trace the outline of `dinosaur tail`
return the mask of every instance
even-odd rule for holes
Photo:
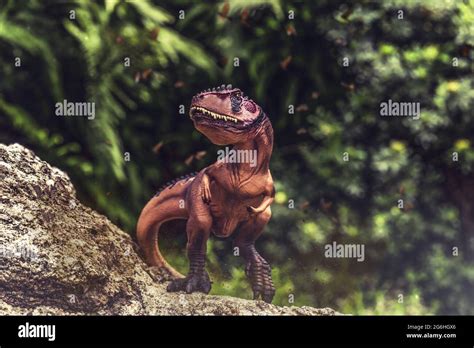
[[[183,197],[184,185],[178,185],[152,198],[143,209],[139,218],[137,225],[137,238],[140,246],[145,254],[146,261],[149,265],[157,267],[166,271],[174,278],[183,278],[184,276],[172,267],[164,258],[159,250],[158,237],[159,231],[162,224],[168,221],[178,219],[187,219],[187,214],[186,209],[182,209],[178,203],[179,199]]]

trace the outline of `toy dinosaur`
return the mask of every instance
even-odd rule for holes
[[[257,157],[255,163],[234,163],[225,159],[218,161],[200,171],[169,183],[152,198],[143,209],[139,218],[137,228],[138,241],[144,252],[147,263],[169,272],[173,279],[166,289],[171,292],[178,291],[209,293],[212,284],[205,268],[206,244],[211,232],[218,237],[227,237],[234,235],[234,245],[246,261],[246,274],[250,281],[255,299],[262,299],[267,302],[272,302],[275,292],[271,276],[271,267],[255,248],[255,242],[263,231],[271,216],[271,205],[274,199],[275,192],[269,164],[273,146],[273,129],[269,119],[261,108],[238,89],[224,85],[198,93],[193,97],[189,115],[196,129],[217,145],[232,145],[232,150],[256,151]],[[163,223],[175,219],[186,219],[187,247],[187,254],[189,261],[189,271],[186,278],[169,265],[160,253],[158,246],[158,231]]]

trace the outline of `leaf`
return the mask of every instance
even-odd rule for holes
[[[45,63],[44,68],[47,71],[50,82],[50,87],[53,94],[57,100],[63,99],[62,92],[62,86],[58,66],[58,62],[53,54],[53,50],[43,38],[33,35],[26,29],[7,20],[3,15],[0,19],[0,41],[6,41],[14,47],[22,48],[34,56],[36,56]]]
[[[180,55],[184,56],[191,62],[207,72],[210,76],[214,76],[216,73],[217,67],[214,61],[206,50],[205,50],[197,43],[180,35],[168,28],[162,28],[160,31],[160,45],[155,45],[155,50],[161,54],[164,53],[171,61],[178,62]]]
[[[141,76],[140,72],[136,72],[134,76],[134,80],[136,84],[137,83],[140,81],[141,77]]]
[[[184,163],[188,166],[190,166],[194,158],[194,155],[191,155],[185,159]]]
[[[295,27],[291,24],[289,24],[286,28],[286,32],[288,36],[296,35],[296,31]]]
[[[284,59],[284,60],[280,62],[280,65],[283,70],[287,70],[288,66],[290,63],[292,59],[292,56],[289,56]]]
[[[230,6],[229,2],[226,1],[223,6],[221,10],[218,14],[222,17],[224,18],[228,18],[229,10],[230,10]]]
[[[351,91],[351,92],[355,90],[355,85],[353,83],[349,83],[341,82],[341,84],[346,90]]]
[[[249,17],[249,12],[248,8],[244,8],[241,13],[240,19],[242,24],[244,24],[248,26],[249,25],[247,21]]]
[[[179,80],[175,82],[174,85],[175,88],[181,88],[185,86],[185,83],[183,81]]]
[[[161,140],[159,143],[154,146],[152,151],[156,154],[158,154],[162,148],[164,144],[163,140],[162,142]]]
[[[320,206],[323,211],[325,212],[329,212],[331,208],[333,203],[331,201],[327,201],[323,198],[321,198],[320,202]]]
[[[159,32],[159,28],[157,27],[158,28],[154,28],[150,33],[150,37],[152,40],[156,40],[158,36]]]
[[[296,133],[299,135],[306,134],[308,132],[307,129],[303,128],[299,128]]]
[[[142,16],[148,18],[156,23],[163,24],[169,23],[173,21],[173,16],[169,14],[164,10],[158,7],[151,4],[147,1],[140,0],[138,1],[128,2],[133,6],[140,12]]]
[[[145,69],[141,74],[142,79],[144,80],[148,79],[148,78],[151,74],[152,73],[152,69],[148,68],[149,69]]]
[[[307,104],[301,104],[297,106],[296,109],[297,112],[305,112],[309,110],[309,108]]]
[[[198,160],[200,160],[208,153],[205,151],[200,151],[195,154],[195,158]]]

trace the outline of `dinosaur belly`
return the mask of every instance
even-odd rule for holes
[[[238,222],[236,219],[221,219],[215,220],[212,229],[213,234],[217,236],[218,237],[225,238],[230,236],[235,230],[237,226]]]
[[[213,218],[212,231],[216,236],[221,237],[227,237],[231,235],[235,230],[242,218],[240,212],[241,208],[239,202],[231,200],[226,201],[222,201],[221,200],[222,204],[216,204],[211,202],[210,207],[211,213]]]
[[[213,234],[219,237],[229,237],[237,228],[240,223],[249,220],[249,213],[247,210],[247,206],[252,205],[258,205],[260,198],[246,199],[240,199],[238,195],[234,192],[231,193],[218,187],[213,185],[214,187],[211,186],[212,196],[210,207],[211,214],[213,218],[212,231]]]

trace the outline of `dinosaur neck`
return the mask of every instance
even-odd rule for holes
[[[265,114],[264,118],[257,128],[250,131],[254,134],[248,138],[251,140],[233,145],[233,150],[246,150],[253,155],[257,157],[254,163],[234,163],[230,165],[242,175],[248,174],[253,175],[259,173],[266,173],[269,168],[269,164],[273,148],[273,129],[270,121]]]

